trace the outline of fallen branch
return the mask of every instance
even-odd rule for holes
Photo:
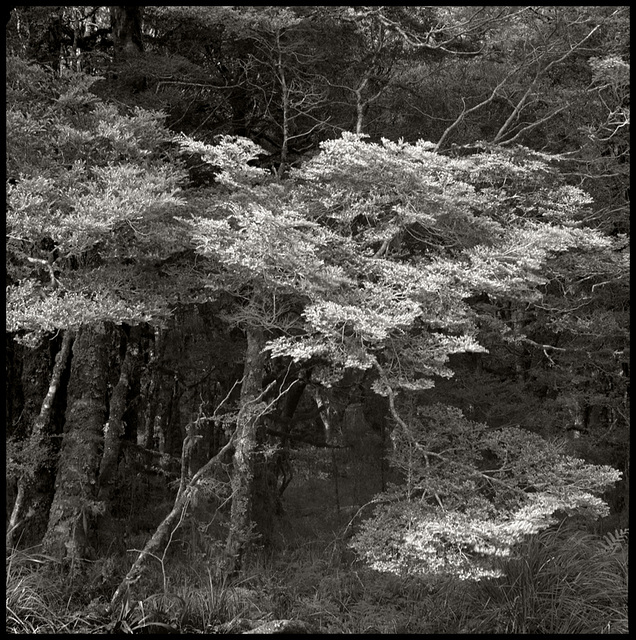
[[[172,529],[177,527],[183,512],[189,502],[197,493],[200,481],[216,466],[221,463],[226,453],[233,447],[236,430],[227,443],[220,451],[195,473],[185,488],[178,496],[172,509],[157,528],[116,590],[110,601],[110,609],[112,613],[121,606],[131,585],[138,581],[144,571],[148,559],[155,556],[156,552],[161,546]]]

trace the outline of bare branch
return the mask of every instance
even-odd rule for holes
[[[547,64],[543,69],[538,69],[532,81],[520,99],[519,99],[512,112],[494,137],[493,142],[497,143],[502,141],[502,139],[508,132],[513,122],[517,121],[523,109],[527,106],[528,98],[540,79],[546,76],[550,69],[559,64],[569,57],[572,53],[578,49],[599,29],[603,21],[592,29],[588,34],[575,44],[570,46],[561,56]],[[566,108],[563,108],[541,121],[527,127],[520,132],[513,139],[506,141],[509,143],[518,138],[522,133],[531,129],[554,116]],[[549,51],[548,47],[538,58],[544,57]]]
[[[533,123],[528,124],[520,130],[511,138],[500,142],[500,144],[505,145],[513,143],[522,136],[538,126],[546,122],[551,119],[558,114],[567,109],[571,105],[565,105],[560,107],[549,114],[545,116],[539,120]]]
[[[493,101],[498,94],[499,91],[508,81],[512,77],[522,68],[523,64],[522,63],[509,72],[495,87],[491,92],[490,96],[468,110],[464,109],[460,115],[455,120],[444,132],[441,137],[436,146],[436,151],[441,150],[449,135],[459,126],[466,116],[477,111]]]

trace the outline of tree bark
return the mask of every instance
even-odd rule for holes
[[[112,71],[117,77],[117,90],[123,89],[124,93],[135,94],[144,92],[147,88],[147,78],[141,60],[143,50],[142,39],[142,27],[143,7],[135,6],[111,6],[110,11],[112,36],[114,44],[113,66]]]
[[[110,13],[112,33],[116,61],[119,62],[135,56],[142,52],[143,48],[142,41],[142,28],[143,7],[139,6],[110,6]]]
[[[107,510],[109,506],[110,498],[117,469],[119,455],[121,447],[121,440],[125,430],[123,419],[124,414],[127,408],[127,397],[131,382],[137,368],[140,354],[139,343],[139,327],[133,327],[121,368],[119,380],[113,391],[110,403],[108,421],[104,428],[104,450],[100,465],[98,487],[98,499],[104,502]]]
[[[57,472],[55,492],[44,542],[45,551],[57,559],[80,560],[90,557],[95,517],[99,512],[99,504],[96,500],[96,488],[100,462],[100,450],[103,440],[103,430],[106,419],[106,407],[108,376],[108,331],[104,323],[81,328],[74,344],[64,434]]]
[[[165,341],[164,331],[157,327],[154,330],[154,339],[150,344],[150,352],[149,361],[144,370],[141,386],[142,407],[142,430],[137,435],[137,444],[147,449],[152,449],[155,432],[155,419],[161,410],[159,398],[160,384],[160,373],[158,369],[158,364],[163,356]]]
[[[47,447],[46,437],[52,411],[53,402],[60,384],[60,380],[67,363],[73,341],[74,334],[73,330],[67,330],[64,335],[62,346],[56,357],[48,391],[41,406],[40,414],[35,421],[30,437],[30,447],[35,451],[41,451]],[[42,472],[41,463],[22,475],[18,481],[16,500],[10,517],[6,540],[6,548],[13,547],[18,528],[21,524],[22,515],[29,502],[29,491],[32,480]]]
[[[36,422],[49,387],[51,378],[51,368],[49,364],[49,345],[45,342],[33,349],[17,344],[13,336],[8,336],[6,359],[6,438],[21,442],[29,441],[32,427]],[[6,476],[6,514],[8,527],[15,504],[18,499],[18,484],[21,474],[19,469],[13,469],[13,465],[8,464]],[[46,522],[50,500],[45,506],[43,522],[33,522],[27,531],[23,530],[24,541],[28,546],[40,542],[46,528]],[[43,526],[38,539],[32,535],[41,523]],[[20,499],[24,500],[24,490]],[[17,508],[23,511],[22,506]]]
[[[257,432],[263,407],[259,402],[263,395],[262,387],[264,372],[265,356],[263,349],[265,342],[263,331],[251,329],[247,333],[247,349],[245,359],[245,373],[241,391],[240,408],[237,420],[237,431],[233,460],[231,520],[226,549],[229,560],[229,569],[232,574],[240,571],[244,557],[252,538],[257,447],[258,443]]]

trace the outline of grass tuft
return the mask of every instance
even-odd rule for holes
[[[626,537],[617,546],[615,537],[603,539],[593,535],[562,527],[547,531],[529,540],[520,548],[518,557],[503,565],[504,577],[488,581],[472,592],[471,608],[479,612],[475,617],[476,626],[483,632],[500,633],[578,634],[583,633],[627,633],[627,554]]]
[[[8,633],[24,634],[53,633],[59,632],[64,623],[60,610],[63,606],[56,594],[58,593],[53,584],[47,585],[42,576],[44,572],[37,570],[54,560],[41,554],[18,551],[11,551],[6,559],[6,629]]]

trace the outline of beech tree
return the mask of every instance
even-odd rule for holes
[[[440,283],[441,311],[427,299],[426,311],[413,325],[425,320],[424,329],[390,337],[390,347],[373,363],[379,377],[374,389],[388,396],[396,429],[395,453],[407,479],[406,487],[391,492],[387,502],[400,501],[397,507],[380,508],[376,520],[369,520],[354,546],[376,566],[398,571],[410,568],[429,571],[460,570],[475,576],[475,565],[465,555],[495,554],[511,543],[525,532],[548,526],[555,511],[589,511],[596,517],[606,509],[593,495],[620,478],[614,469],[585,467],[584,474],[598,475],[591,485],[563,469],[563,478],[573,477],[569,486],[555,485],[555,492],[535,496],[536,488],[526,485],[517,516],[509,503],[501,512],[491,502],[482,516],[471,510],[472,527],[450,527],[452,509],[435,487],[433,467],[444,464],[443,450],[438,439],[447,424],[462,424],[462,416],[420,421],[410,410],[410,421],[400,416],[399,388],[408,408],[413,389],[431,387],[435,376],[451,374],[444,364],[449,352],[476,349],[475,345],[456,343],[458,328],[464,340],[477,329],[473,323],[493,322],[494,318],[473,318],[461,300],[483,293],[493,300],[529,303],[542,298],[542,269],[551,256],[573,253],[603,254],[612,244],[600,234],[579,228],[576,219],[589,200],[585,194],[564,185],[549,157],[519,147],[512,151],[496,148],[455,161],[438,156],[424,142],[414,146],[384,142],[382,146],[354,141],[324,144],[327,152],[306,165],[305,172],[319,183],[328,216],[347,222],[347,230],[376,261],[382,256],[393,268],[417,265],[420,279],[453,274],[455,279]],[[523,431],[503,430],[496,436],[509,442],[502,447],[512,452],[516,438],[535,443],[538,459],[551,448]],[[449,474],[443,482],[455,483],[462,472],[446,459]],[[397,533],[394,518],[402,507],[405,511],[403,537]],[[486,483],[491,483],[471,463],[463,462],[466,479],[474,472]],[[413,553],[407,551],[407,541],[414,531],[420,532]],[[507,543],[498,540],[493,526],[507,528]],[[417,282],[415,274],[403,281],[401,292],[411,292],[406,283]],[[583,462],[564,459],[561,464],[578,469]],[[417,411],[426,416],[426,391]],[[491,448],[485,440],[478,448],[483,457]],[[525,336],[518,330],[512,341],[523,341]],[[502,471],[507,464],[488,466]],[[524,525],[514,524],[517,517],[526,521]],[[547,489],[555,482],[541,484]],[[436,547],[434,558],[428,555]]]
[[[45,542],[50,551],[59,557],[84,558],[90,551],[96,518],[105,510],[97,495],[101,456],[99,444],[108,428],[106,398],[108,359],[113,324],[136,324],[168,317],[172,293],[163,287],[157,267],[164,258],[187,248],[173,232],[169,246],[153,241],[175,222],[162,216],[166,206],[177,201],[175,195],[184,172],[164,160],[158,145],[167,137],[159,114],[139,111],[123,117],[86,90],[92,80],[81,74],[55,79],[51,73],[14,58],[8,60],[7,170],[9,177],[7,227],[7,330],[14,332],[23,343],[33,347],[53,332],[66,331],[65,351],[75,333],[65,431],[56,478],[56,491]],[[21,513],[29,513],[29,488],[41,465],[51,462],[16,443],[10,449],[12,475],[22,496],[12,519],[13,528],[24,524]],[[30,445],[47,445],[48,413],[43,405],[42,423],[33,430]],[[55,367],[46,404],[51,405],[62,374],[63,366]],[[119,431],[111,404],[110,429]],[[103,481],[110,471],[105,464]],[[127,348],[135,350],[134,340]]]
[[[518,429],[482,437],[483,427],[474,429],[473,452],[455,466],[435,445],[426,444],[426,436],[437,440],[436,428],[421,428],[415,415],[403,419],[400,403],[433,386],[437,376],[453,376],[447,364],[451,353],[484,350],[476,341],[476,318],[463,299],[484,292],[494,298],[531,301],[540,297],[541,271],[549,257],[574,250],[594,253],[609,246],[602,234],[576,227],[575,216],[588,201],[586,194],[559,183],[558,171],[550,167],[550,157],[519,148],[509,151],[494,147],[468,158],[453,159],[437,154],[432,143],[367,143],[360,136],[344,135],[341,139],[323,143],[321,153],[292,175],[292,183],[283,187],[264,185],[240,189],[231,199],[199,201],[200,212],[189,220],[198,252],[219,266],[210,275],[210,286],[230,291],[237,301],[236,322],[262,328],[248,340],[248,349],[311,366],[313,381],[330,387],[349,369],[368,371],[375,379],[373,390],[388,397],[395,426],[395,453],[408,478],[422,476],[417,489],[398,490],[400,508],[407,508],[404,533],[416,529],[434,537],[445,526],[450,502],[443,503],[426,464],[440,461],[444,481],[456,487],[480,477],[475,496],[497,484],[516,497],[459,505],[456,517],[473,521],[470,537],[445,539],[449,559],[457,548],[463,559],[471,543],[481,554],[514,544],[522,534],[549,526],[558,510],[602,516],[605,508],[597,494],[620,477],[613,468],[592,466],[560,456],[549,444]],[[250,502],[241,496],[251,493],[261,425],[256,420],[241,427],[234,468],[236,482],[233,513],[242,532],[250,520]],[[392,548],[390,553],[407,554],[405,538],[387,547],[388,536],[395,541],[396,528],[384,529],[386,513],[365,527],[374,534],[360,536],[354,545],[378,566],[377,548]],[[502,449],[519,450],[520,459],[509,469],[506,457],[494,471],[484,472],[474,460],[495,446],[488,438],[494,438]],[[524,468],[534,455],[554,459],[529,483],[511,470]],[[245,372],[262,378],[262,361],[254,355]],[[400,458],[404,445],[421,454],[421,460]],[[555,486],[551,474],[558,459],[564,481]],[[497,197],[491,184],[505,180],[509,188]],[[468,567],[451,558],[445,566],[469,573]],[[214,149],[198,145],[205,158],[215,158]],[[423,529],[425,520],[439,521],[439,528]],[[464,429],[461,415],[455,417],[458,432]],[[423,511],[413,510],[414,493]],[[438,431],[448,422],[440,417]]]
[[[17,485],[10,543],[27,520],[35,475],[57,455],[56,488],[44,545],[52,555],[73,560],[91,557],[98,518],[109,515],[123,429],[122,408],[138,356],[142,330],[160,326],[185,304],[215,304],[217,317],[245,337],[241,391],[225,420],[227,439],[197,473],[183,474],[174,504],[113,597],[117,603],[187,509],[204,476],[231,454],[231,501],[225,550],[228,572],[240,571],[251,548],[266,541],[275,508],[277,456],[284,452],[289,433],[268,429],[268,421],[283,402],[288,420],[305,385],[324,393],[352,372],[387,403],[391,424],[392,462],[402,480],[372,501],[375,509],[353,538],[352,547],[376,569],[419,574],[492,575],[492,559],[511,554],[522,537],[550,526],[563,515],[595,518],[608,512],[600,494],[620,478],[618,470],[569,457],[556,442],[542,439],[536,424],[511,426],[470,419],[457,408],[435,402],[435,385],[452,377],[454,355],[509,348],[513,382],[524,382],[528,351],[543,358],[541,368],[558,370],[562,402],[578,425],[586,405],[567,376],[600,368],[614,400],[606,406],[616,425],[626,423],[625,389],[616,374],[627,347],[625,241],[589,227],[592,199],[563,172],[564,158],[518,145],[563,113],[567,97],[543,110],[539,98],[552,72],[583,51],[602,29],[575,12],[563,28],[568,35],[543,42],[551,7],[529,16],[531,9],[424,11],[410,25],[402,10],[363,8],[371,45],[359,38],[360,84],[344,84],[355,97],[356,131],[322,143],[314,158],[277,180],[256,165],[264,149],[242,135],[202,136],[206,141],[166,130],[163,113],[106,104],[88,90],[94,79],[81,74],[57,74],[10,57],[7,78],[7,330],[25,345],[35,346],[58,331],[65,335],[44,402],[27,440],[9,442],[9,473]],[[532,52],[503,73],[492,89],[455,113],[435,141],[372,140],[361,134],[369,108],[391,92],[390,77],[406,50],[434,55],[475,57],[493,29],[512,24],[520,30],[515,46],[536,28]],[[264,69],[273,89],[265,97],[268,126],[280,128],[283,169],[291,140],[307,137],[327,120],[320,57],[304,57],[294,29],[305,22],[286,10],[273,10],[249,36],[263,54],[254,68]],[[581,162],[591,161],[593,145],[623,137],[628,125],[624,60],[607,55],[588,63],[594,74],[591,91],[599,111]],[[441,153],[467,119],[497,100],[507,103],[490,142]],[[50,408],[71,354],[64,433],[60,450],[48,449]],[[140,62],[139,13],[113,10],[120,57],[128,49]],[[207,189],[190,189],[180,156],[198,156],[215,178]],[[249,133],[245,88],[254,89],[257,78],[245,77],[230,109],[242,133]],[[120,374],[111,393],[108,354],[115,344],[125,345]],[[603,357],[588,365],[579,358],[591,334]],[[174,79],[182,63],[174,60],[164,84],[193,84],[193,79]],[[266,375],[274,367],[289,373],[273,385]],[[115,326],[135,327],[120,344]],[[222,7],[217,13],[229,22],[235,11]],[[183,459],[196,434],[183,438]],[[570,350],[550,339],[563,335]],[[247,62],[237,56],[236,68],[248,69]],[[611,342],[597,326],[612,330]]]

